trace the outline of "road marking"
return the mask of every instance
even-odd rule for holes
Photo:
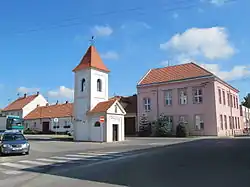
[[[20,161],[18,162],[24,163],[38,165],[48,165],[51,163],[46,163],[35,161],[25,160]]]
[[[54,156],[56,157],[51,157],[52,159],[56,159],[69,160],[79,160],[79,158],[74,158],[66,157],[62,157]]]
[[[29,166],[23,165],[14,163],[6,162],[5,163],[1,163],[1,165],[5,166],[12,167],[20,169],[26,169],[31,167]]]
[[[59,163],[63,163],[68,162],[66,160],[62,160],[48,159],[44,158],[40,158],[35,160],[47,162]]]
[[[86,157],[86,155],[65,155],[68,157],[77,157],[84,158],[84,160],[100,160],[100,158],[95,158],[89,157],[91,158]]]
[[[79,154],[93,156],[104,156],[108,154],[98,153],[77,153]]]
[[[13,175],[22,174],[23,172],[23,171],[9,170],[4,169],[0,168],[0,172],[1,172],[8,175]]]
[[[98,156],[92,155],[88,155],[85,153],[77,153],[81,155],[82,155],[86,158],[91,158],[96,157]]]

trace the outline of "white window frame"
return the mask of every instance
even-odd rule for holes
[[[204,130],[204,123],[203,116],[199,114],[197,114],[194,116],[195,124],[195,130]],[[199,117],[199,120],[197,120],[197,117]]]
[[[223,105],[226,105],[226,95],[225,90],[222,90],[222,95],[223,101]]]
[[[143,98],[143,104],[145,113],[146,112],[150,112],[151,110],[151,99],[149,98]]]
[[[218,88],[219,102],[219,104],[222,104],[222,93],[220,88]]]
[[[199,104],[203,103],[203,91],[202,87],[195,87],[197,88],[193,88],[193,92],[194,96],[193,94],[194,99],[193,97],[194,101],[193,103],[195,104]],[[201,91],[201,94],[198,92]]]
[[[167,90],[164,92],[165,104],[165,105],[170,106],[172,105],[172,90]]]
[[[188,104],[187,90],[185,89],[180,89],[179,92],[179,104],[184,105]]]

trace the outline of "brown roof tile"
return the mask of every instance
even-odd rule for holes
[[[3,109],[2,111],[7,111],[20,110],[29,103],[35,99],[38,95],[36,94],[37,95],[33,95],[20,97],[16,100]]]
[[[24,118],[24,119],[29,120],[34,119],[51,118],[57,118],[68,117],[72,117],[73,115],[73,103],[67,103],[63,104],[59,104],[47,106],[44,106],[38,107],[35,109]]]
[[[127,114],[130,113],[137,113],[137,95],[132,95],[134,96],[125,96],[127,97],[121,96],[115,96],[110,99],[112,99],[116,98],[123,107]]]
[[[174,81],[181,80],[190,78],[194,78],[199,77],[213,75],[212,73],[206,70],[198,65],[194,63],[188,63],[186,64],[177,65],[173,66],[170,66],[162,68],[153,69],[140,81],[139,85],[156,83]]]
[[[112,99],[107,100],[109,101],[100,102],[90,111],[87,113],[96,113],[105,112],[113,105],[116,100],[117,102],[117,99],[116,98],[112,98]]]
[[[94,46],[90,46],[85,54],[82,59],[78,66],[76,66],[76,68],[72,71],[75,72],[84,69],[92,67],[106,72],[110,72],[110,70],[106,67],[96,49]]]

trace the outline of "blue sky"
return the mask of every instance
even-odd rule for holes
[[[241,91],[241,98],[249,91],[250,71],[249,67],[250,41],[250,25],[246,23],[249,16],[250,1],[246,0],[170,0],[138,1],[97,0],[93,1],[89,0],[43,0],[37,1],[27,0],[23,1],[13,0],[0,2],[0,60],[1,64],[0,73],[0,108],[17,98],[17,93],[34,93],[37,89],[53,103],[57,98],[61,101],[72,99],[73,77],[72,70],[79,62],[89,45],[89,40],[94,33],[96,37],[96,47],[102,56],[105,63],[111,71],[110,75],[109,94],[128,95],[136,93],[136,85],[140,78],[151,68],[162,67],[168,63],[172,65],[193,60],[210,70],[230,83]]]

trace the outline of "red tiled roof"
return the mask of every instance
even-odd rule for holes
[[[207,76],[213,75],[212,73],[208,71],[196,64],[191,62],[191,63],[184,64],[172,66],[168,66],[168,67],[154,69],[150,70],[146,76],[139,82],[139,85],[156,83],[174,81],[181,80],[185,79],[192,78]]]
[[[121,96],[115,96],[110,99],[112,99],[116,98],[122,106],[126,112],[127,113],[137,113],[137,95],[132,95],[134,96],[125,96],[127,97]]]
[[[52,118],[73,117],[73,103],[66,103],[64,104],[59,104],[47,106],[44,106],[38,107],[35,109],[24,118],[24,119],[28,120],[33,119]]]
[[[20,110],[29,103],[35,99],[38,95],[36,94],[37,95],[33,95],[20,97],[16,100],[3,109],[2,111],[7,111]]]
[[[107,101],[101,102],[100,102],[90,111],[87,113],[95,113],[106,112],[115,102],[116,101],[118,100],[114,98],[112,98]]]
[[[72,71],[75,72],[84,69],[92,67],[106,72],[110,72],[110,70],[106,67],[96,49],[94,46],[90,46],[85,54],[82,59],[78,66],[76,66],[76,68]]]

